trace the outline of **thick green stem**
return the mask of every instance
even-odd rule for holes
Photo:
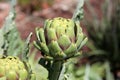
[[[49,80],[58,80],[63,67],[63,61],[54,61],[51,68],[49,72]]]

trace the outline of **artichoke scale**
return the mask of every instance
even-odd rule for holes
[[[39,31],[38,35],[40,39],[40,41],[46,43],[45,38],[44,32],[43,28],[40,28]]]
[[[56,57],[54,56],[58,54],[57,53],[62,51],[59,45],[58,46],[58,42],[53,40],[48,46],[48,47],[50,51],[51,56],[54,57]]]
[[[41,50],[39,41],[33,41],[34,46],[39,50]]]
[[[81,29],[79,22],[75,22],[76,30],[77,34],[82,33],[84,33],[82,31],[82,27]]]
[[[61,26],[62,27],[56,27],[56,33],[58,39],[61,35],[65,34],[65,28]]]
[[[35,30],[36,36],[38,41],[41,42],[39,35],[39,28],[36,28]]]
[[[74,21],[73,21],[70,19],[66,19],[67,22],[65,23],[69,26],[67,27],[74,27],[75,26]]]
[[[50,27],[51,28],[56,28],[61,26],[60,23],[60,21],[53,19],[55,20],[52,20]]]
[[[72,43],[64,52],[68,57],[72,56],[77,52],[77,48],[75,44]]]
[[[54,58],[56,60],[62,60],[68,57],[67,56],[63,51],[59,51],[61,52],[57,52]]]
[[[81,44],[81,43],[84,38],[84,37],[83,33],[81,33],[77,35],[76,39],[76,43],[75,43],[77,47],[77,50]]]
[[[70,26],[72,27],[67,27],[66,32],[65,30],[66,33],[65,34],[70,38],[71,42],[75,42],[75,37],[74,26]]]
[[[68,36],[67,35],[63,35],[57,40],[59,41],[57,41],[60,46],[62,50],[64,50],[68,48],[70,46],[71,42]]]
[[[47,43],[41,42],[40,45],[41,50],[45,55],[49,55],[49,50],[46,44]]]
[[[52,20],[47,19],[45,22],[44,29],[44,30],[47,29],[48,30],[51,25]]]
[[[49,28],[49,30],[47,30],[47,34],[48,44],[53,40],[57,40],[57,38],[56,33],[54,28]]]
[[[79,47],[78,46],[78,50],[79,50],[85,45],[88,40],[87,36],[81,43]]]

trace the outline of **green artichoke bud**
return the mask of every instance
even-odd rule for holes
[[[21,61],[20,60],[18,57],[9,56],[7,57],[1,57],[0,60],[0,78],[5,77],[6,77],[6,80],[28,80],[28,72],[26,68],[25,63],[24,63]]]
[[[83,47],[87,41],[87,39],[83,33],[81,27],[80,28],[79,23],[72,21],[74,20],[68,19],[67,19],[59,17],[60,18],[55,18],[52,20],[46,20],[44,27],[45,28],[36,28],[36,32],[37,40],[38,41],[34,42],[35,46],[42,52],[44,56],[49,56],[53,58],[54,59],[64,59],[75,56],[75,55],[80,52],[78,51],[82,48],[80,47]]]

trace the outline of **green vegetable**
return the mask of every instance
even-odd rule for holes
[[[38,41],[34,42],[35,46],[41,51],[44,56],[48,56],[54,58],[52,59],[59,60],[68,59],[69,57],[73,57],[79,53],[80,53],[79,50],[84,46],[87,41],[87,39],[83,33],[81,27],[80,28],[79,23],[75,22],[71,19],[67,19],[59,17],[57,18],[55,18],[51,20],[46,20],[44,27],[45,28],[36,28],[36,32],[37,40]]]
[[[28,69],[27,71],[25,64],[26,65],[24,62],[20,61],[20,59],[18,57],[8,56],[7,57],[3,56],[4,57],[0,57],[0,79],[4,77],[6,77],[6,80],[19,80],[17,79],[22,80],[29,80],[27,79],[32,80],[30,79],[29,79],[28,75],[29,75]],[[35,79],[31,79],[33,80],[35,80]]]

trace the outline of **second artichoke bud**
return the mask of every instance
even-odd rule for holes
[[[25,63],[21,61],[18,57],[8,56],[6,57],[1,57],[0,60],[0,79],[4,77],[6,78],[3,80],[37,80],[35,79],[29,79],[28,75],[30,75],[27,69],[26,68]]]
[[[70,19],[67,19],[59,17],[57,18],[55,18],[51,20],[46,20],[44,27],[45,28],[36,28],[36,32],[37,40],[35,43],[35,46],[42,52],[44,56],[48,56],[53,58],[54,59],[58,60],[61,59],[65,59],[70,57],[74,57],[75,55],[79,53],[79,51],[83,45],[87,42],[87,39],[83,33],[81,27],[80,28],[79,23],[75,22],[74,21]]]

